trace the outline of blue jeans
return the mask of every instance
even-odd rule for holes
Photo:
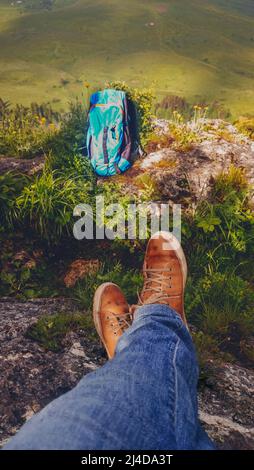
[[[214,446],[201,426],[198,419],[197,393],[198,367],[193,343],[190,335],[178,314],[167,306],[155,304],[138,308],[132,325],[119,340],[115,358],[96,371],[85,376],[74,389],[54,401],[27,422],[4,449],[59,449],[92,450],[143,450],[214,449]]]

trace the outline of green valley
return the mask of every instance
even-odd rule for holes
[[[98,86],[108,80],[125,80],[131,86],[153,87],[159,99],[169,93],[181,96],[194,103],[204,100],[208,102],[216,100],[231,111],[234,116],[252,112],[254,107],[254,6],[252,0],[130,0],[126,1],[110,0],[0,0],[0,96],[5,100],[27,104],[32,101],[52,103],[58,109],[64,108],[73,97],[81,95],[85,82]]]

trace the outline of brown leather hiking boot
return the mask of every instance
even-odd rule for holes
[[[143,268],[144,284],[141,294],[139,296],[139,305],[154,304],[166,304],[178,312],[187,327],[187,323],[184,311],[184,293],[187,276],[187,265],[184,253],[178,240],[169,232],[158,232],[151,237],[148,243],[145,256]]]
[[[114,357],[117,343],[123,333],[131,324],[131,315],[129,311],[129,306],[124,295],[118,286],[112,283],[104,283],[99,287],[95,293],[93,307],[93,317],[96,329],[105,348],[110,359]]]

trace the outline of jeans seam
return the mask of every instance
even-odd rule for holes
[[[176,358],[177,354],[179,345],[180,343],[180,337],[177,341],[173,357],[173,366],[175,381],[174,408],[174,434],[176,438],[176,444],[177,442],[177,410],[178,392],[178,384],[177,377]]]

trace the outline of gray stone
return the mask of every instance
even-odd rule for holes
[[[46,351],[38,344],[25,336],[28,327],[43,315],[58,312],[71,312],[76,308],[71,302],[64,298],[52,299],[40,299],[23,302],[7,298],[0,301],[0,358],[1,362],[0,379],[0,442],[2,446],[11,436],[15,434],[22,424],[52,400],[74,387],[83,376],[105,363],[106,359],[105,353],[99,342],[90,340],[84,332],[72,332],[68,334],[65,340],[64,350],[58,353]],[[220,367],[211,365],[209,374],[212,378],[201,389],[199,395],[200,418],[208,432],[220,448],[227,449],[253,449],[254,443],[254,404],[253,397],[254,371],[235,364],[224,364]]]
[[[235,127],[220,120],[207,120],[204,122],[212,128],[208,131],[198,130],[199,142],[192,144],[192,148],[188,151],[176,151],[173,147],[161,149],[146,156],[139,165],[140,173],[146,172],[152,176],[157,183],[163,198],[185,205],[187,199],[187,204],[191,202],[194,204],[207,197],[213,180],[222,172],[227,172],[232,164],[237,167],[245,169],[247,179],[252,186],[254,183],[254,147],[253,142],[247,137],[240,134]],[[168,121],[158,119],[155,123],[155,130],[160,135],[168,132]],[[228,132],[231,137],[230,141],[221,138],[216,135],[216,131],[222,126]],[[168,169],[165,164],[162,168],[156,166],[160,161],[168,162]]]
[[[45,165],[45,156],[38,156],[34,158],[30,159],[24,159],[16,157],[4,156],[0,155],[0,174],[7,173],[5,172],[11,171],[28,175],[28,176],[32,176],[35,174],[42,172]]]

